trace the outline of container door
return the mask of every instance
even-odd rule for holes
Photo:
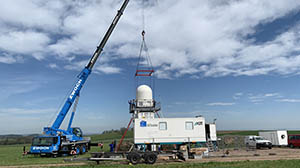
[[[210,126],[210,139],[213,141],[217,141],[216,125],[214,124],[209,124]]]
[[[272,139],[271,137],[272,141],[271,139],[272,145],[279,145],[278,136],[277,137],[277,132],[275,132],[271,134]]]
[[[205,124],[205,125],[206,139],[209,140],[210,140],[211,136],[210,138],[210,125],[209,124]]]

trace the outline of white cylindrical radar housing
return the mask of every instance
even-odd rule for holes
[[[137,107],[152,107],[153,105],[152,89],[149,86],[145,85],[142,85],[138,86],[138,87],[136,91],[136,95]]]

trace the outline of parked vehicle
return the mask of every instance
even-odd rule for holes
[[[110,26],[96,50],[88,63],[81,72],[78,76],[78,80],[72,91],[65,102],[52,125],[53,126],[48,127],[44,127],[43,135],[34,137],[32,143],[29,154],[32,154],[44,156],[51,156],[55,157],[64,154],[72,154],[70,155],[78,154],[82,154],[88,151],[91,145],[90,138],[83,137],[83,133],[79,127],[72,127],[72,124],[79,97],[80,92],[89,75],[92,73],[92,69],[103,49],[106,43],[109,38],[122,15],[129,1],[130,0],[125,0],[122,6],[115,17]],[[60,129],[60,128],[72,105],[73,105],[73,110],[69,122],[67,130]]]
[[[264,138],[260,136],[246,136],[245,139],[245,143],[247,147],[258,148],[256,149],[265,148],[263,147],[271,149],[272,148],[272,144],[271,141],[267,140]]]
[[[261,136],[266,139],[270,141],[271,141],[272,145],[275,146],[287,146],[288,144],[288,138],[287,131],[285,130],[276,130],[274,131],[267,131],[259,132],[259,136]]]
[[[288,146],[292,148],[296,147],[300,147],[300,135],[288,135]]]

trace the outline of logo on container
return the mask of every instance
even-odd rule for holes
[[[143,120],[140,122],[140,127],[146,127],[147,126],[147,122]]]

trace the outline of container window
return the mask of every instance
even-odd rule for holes
[[[138,102],[139,106],[143,106],[143,102]]]
[[[188,130],[193,130],[194,129],[193,124],[193,122],[186,122],[185,125],[185,129]]]
[[[165,122],[159,122],[159,130],[167,130],[167,123]]]

